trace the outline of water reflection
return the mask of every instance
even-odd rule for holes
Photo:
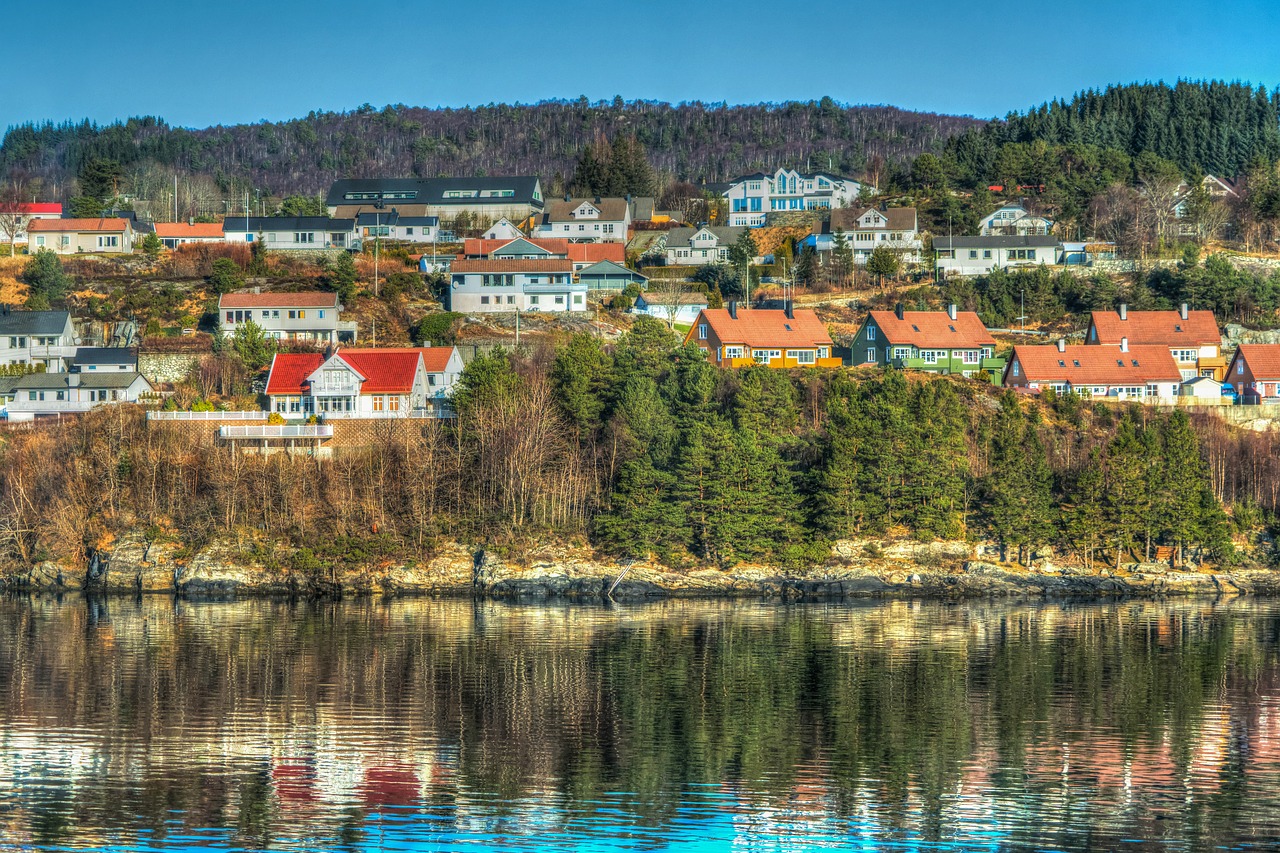
[[[45,849],[214,847],[236,849],[691,849],[1005,849],[1009,847],[1199,849],[1212,845],[1267,846],[1280,835],[1280,603],[1250,601],[1042,605],[918,603],[791,607],[738,603],[676,602],[613,609],[421,600],[314,605],[262,602],[196,604],[159,599],[90,601],[73,597],[0,600],[0,839]]]

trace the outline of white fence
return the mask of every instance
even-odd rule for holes
[[[264,411],[252,410],[254,411],[214,411],[210,412],[202,411],[198,412],[190,411],[147,411],[147,419],[161,421],[206,421],[229,420],[264,421],[268,419],[268,413]]]
[[[225,439],[253,439],[262,440],[285,439],[316,439],[333,437],[333,427],[324,425],[269,425],[235,426],[225,425],[219,428],[219,437]]]

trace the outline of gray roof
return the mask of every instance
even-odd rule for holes
[[[113,389],[127,388],[140,378],[140,374],[134,371],[123,372],[86,373],[34,373],[19,377],[12,390],[36,390],[63,389],[69,387],[69,380],[72,376],[77,378],[81,387],[90,388]]]
[[[632,219],[640,221],[647,221],[651,220],[655,212],[656,204],[654,197],[633,197],[630,202]]]
[[[579,271],[579,278],[607,276],[628,276],[648,282],[648,277],[636,271],[608,260],[601,260]]]
[[[571,214],[584,203],[589,203],[599,211],[599,215],[595,221],[621,221],[626,218],[629,206],[625,198],[615,197],[598,198],[577,197],[568,199],[558,199],[547,202],[542,219],[543,223],[577,221]]]
[[[671,229],[668,233],[666,248],[688,248],[692,237],[701,230],[706,230],[714,234],[718,239],[720,247],[732,245],[747,228],[732,226],[706,226],[702,228],[683,227]]]
[[[1060,245],[1060,239],[1051,236],[1001,235],[992,236],[933,237],[934,250],[961,249],[1056,248]]]
[[[0,308],[0,335],[22,335],[49,336],[62,335],[70,318],[69,311],[16,311],[4,306]]]
[[[251,217],[227,217],[223,223],[224,232],[246,232],[323,231],[340,232],[353,230],[355,223],[354,219],[348,219],[321,217]]]
[[[330,207],[357,205],[375,206],[380,203],[389,207],[397,204],[472,205],[485,203],[499,205],[528,204],[541,209],[543,203],[533,195],[539,185],[537,176],[496,176],[469,178],[434,178],[430,179],[402,178],[344,179],[332,183],[326,198],[326,205]],[[444,193],[451,190],[512,190],[514,195],[504,198],[445,198]],[[347,193],[358,193],[362,195],[392,193],[399,197],[389,199],[363,198],[347,199]],[[411,198],[403,196],[412,192]]]
[[[137,349],[129,347],[78,347],[72,360],[72,364],[79,365],[131,364],[136,365],[137,361]]]

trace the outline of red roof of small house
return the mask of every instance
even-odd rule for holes
[[[273,357],[265,394],[270,395],[295,395],[307,393],[307,378],[325,361],[322,353],[278,353]]]
[[[121,218],[83,218],[81,219],[38,219],[31,222],[28,227],[28,232],[124,232],[128,226],[128,220]]]
[[[1056,345],[1035,346],[1015,346],[1009,365],[1018,362],[1026,381],[1039,383],[1068,382],[1074,386],[1096,385],[1101,386],[1137,386],[1152,382],[1181,382],[1181,373],[1166,345],[1131,345],[1126,352],[1116,345],[1070,345],[1060,351]]]
[[[1241,344],[1234,358],[1244,360],[1255,380],[1280,380],[1280,344]]]
[[[341,349],[335,354],[366,378],[360,388],[362,394],[381,393],[395,393],[406,394],[411,392],[418,365],[422,359],[424,349],[414,348],[398,348],[394,349]]]
[[[222,223],[182,223],[155,223],[154,228],[158,238],[177,238],[222,239],[224,235]]]
[[[575,263],[594,263],[605,260],[621,264],[625,264],[625,244],[616,243],[578,243],[568,244],[568,258]]]
[[[450,267],[452,273],[517,273],[572,272],[572,261],[565,259],[491,259],[489,260],[455,260]]]
[[[219,300],[219,308],[335,308],[338,304],[338,297],[336,293],[317,291],[304,291],[289,293],[264,293],[244,292],[223,294]]]
[[[958,312],[954,322],[946,311],[904,311],[902,321],[894,311],[871,311],[870,317],[882,332],[887,343],[895,345],[911,345],[920,348],[959,348],[993,346],[997,343],[975,312]]]
[[[785,311],[778,309],[750,309],[738,306],[736,320],[731,316],[728,309],[703,309],[694,327],[704,322],[710,326],[721,343],[737,344],[741,343],[753,348],[773,348],[829,346],[833,343],[826,328],[813,310],[795,309],[793,318],[788,318]]]
[[[62,205],[59,203],[45,203],[33,202],[31,203],[19,203],[17,206],[17,212],[21,214],[32,215],[47,215],[52,214],[60,217],[62,213]]]
[[[463,255],[470,257],[481,256],[486,258],[495,252],[512,243],[521,240],[543,249],[554,255],[567,255],[569,244],[566,239],[550,238],[525,238],[521,237],[510,239],[487,239],[469,238],[464,241]]]
[[[1167,347],[1213,345],[1221,345],[1221,335],[1213,312],[1206,310],[1188,311],[1187,319],[1183,320],[1178,310],[1161,311],[1128,311],[1124,321],[1116,311],[1094,311],[1091,315],[1091,324],[1097,334],[1096,343],[1117,345],[1126,337],[1131,345],[1162,345]],[[1095,343],[1090,336],[1087,342]]]

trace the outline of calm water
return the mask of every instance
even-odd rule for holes
[[[1280,602],[1228,601],[1078,605],[892,603],[832,607],[686,602],[606,608],[407,600],[314,605],[261,602],[193,604],[158,598],[97,602],[71,597],[0,600],[0,849],[549,850],[1072,849],[1276,849],[1280,836]]]

